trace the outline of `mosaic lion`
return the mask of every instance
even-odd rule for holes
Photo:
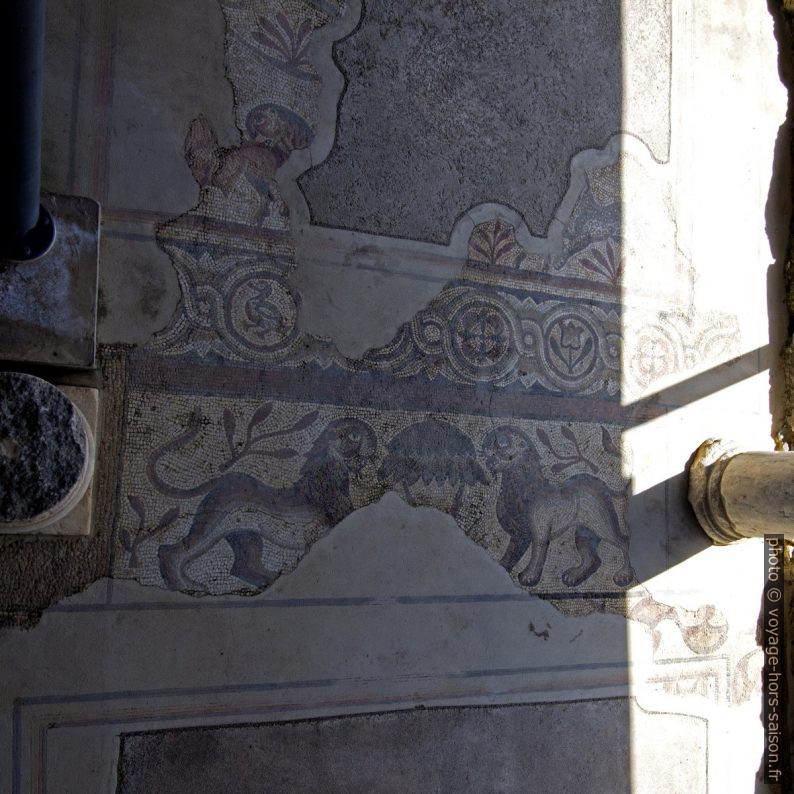
[[[358,419],[345,417],[329,422],[308,451],[296,483],[279,489],[245,473],[231,472],[222,474],[191,488],[183,488],[168,483],[159,473],[158,467],[164,455],[189,443],[200,430],[200,415],[196,412],[191,418],[188,432],[164,445],[153,454],[148,463],[148,475],[155,488],[163,494],[180,500],[203,495],[187,535],[176,543],[159,545],[158,555],[163,582],[170,588],[197,591],[207,590],[205,586],[188,575],[187,567],[224,540],[231,548],[235,559],[230,573],[254,587],[267,586],[280,572],[267,569],[261,559],[264,543],[302,553],[306,547],[302,539],[288,541],[272,532],[268,525],[269,517],[297,524],[309,523],[331,528],[354,510],[350,494],[350,478],[374,457],[377,445],[375,433],[370,426]],[[244,511],[252,525],[239,530],[230,529],[227,520],[235,511]]]
[[[622,564],[613,576],[614,583],[623,588],[635,581],[635,573],[629,561],[629,536],[623,535],[613,499],[624,494],[610,490],[602,480],[587,474],[576,474],[559,483],[553,483],[544,476],[537,451],[527,435],[515,427],[504,425],[489,432],[482,444],[487,466],[494,475],[501,475],[500,488],[497,500],[497,519],[511,539],[500,563],[511,573],[531,546],[530,560],[518,573],[518,581],[525,586],[535,586],[542,577],[550,541],[573,529],[579,562],[562,573],[562,582],[569,587],[575,587],[591,577],[603,562],[596,550],[602,540],[616,548],[622,556]]]

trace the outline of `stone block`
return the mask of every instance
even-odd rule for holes
[[[95,359],[96,339],[98,260],[100,206],[94,199],[72,196],[47,195],[41,201],[55,219],[56,237],[53,246],[45,256],[26,262],[0,260],[0,359],[29,362],[76,368],[93,368]]]

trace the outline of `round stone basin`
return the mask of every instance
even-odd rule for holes
[[[34,532],[55,523],[75,507],[86,491],[93,472],[94,440],[85,418],[68,397],[56,387],[39,378],[22,373],[0,372],[0,532]]]

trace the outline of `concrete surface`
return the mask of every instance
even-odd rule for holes
[[[368,4],[350,3],[315,0],[90,3],[52,0],[49,51],[48,187],[93,195],[103,203],[100,440],[94,536],[82,539],[0,539],[0,606],[5,624],[38,626],[0,635],[0,745],[12,750],[0,773],[0,791],[113,791],[118,784],[120,736],[246,725],[259,737],[292,730],[277,723],[374,713],[439,708],[501,707],[558,708],[577,726],[591,712],[612,714],[622,757],[599,731],[577,736],[543,767],[586,778],[592,759],[609,759],[617,791],[762,791],[758,618],[764,580],[759,542],[712,549],[686,502],[685,464],[705,437],[727,435],[756,450],[771,450],[779,416],[773,365],[784,334],[781,237],[790,217],[779,183],[787,163],[779,139],[788,97],[778,78],[772,16],[750,2],[557,5],[519,15],[514,4]],[[391,108],[406,109],[394,124],[407,153],[375,161],[381,145],[374,122]],[[455,184],[447,187],[419,156],[463,144]],[[604,67],[584,75],[603,91],[584,91],[567,82],[587,65]],[[511,104],[490,89],[490,66],[516,94]],[[546,120],[530,141],[510,113]],[[692,758],[676,740],[691,730],[706,747]],[[142,738],[136,746],[137,766],[161,752]],[[245,753],[230,731],[210,740]],[[449,58],[429,58],[418,42],[443,49]],[[454,129],[435,122],[466,110]],[[459,25],[468,13],[494,27]],[[427,75],[427,100],[414,101]]]
[[[566,164],[578,150],[598,146],[620,126],[621,92],[620,4],[614,0],[543,6],[501,0],[485,4],[379,3],[365,5],[358,28],[334,48],[334,57],[347,82],[341,101],[335,145],[329,157],[300,179],[315,223],[404,238],[444,243],[456,219],[471,207],[490,200],[517,208],[535,234],[543,236],[567,187]]]
[[[584,784],[588,793],[632,792],[627,748],[630,703],[621,700],[557,703],[491,708],[456,708],[394,712],[362,716],[242,727],[124,735],[120,757],[120,793],[222,791],[234,770],[237,792],[260,792],[264,781],[270,791],[297,792],[321,790],[331,792],[541,791],[562,794]],[[705,783],[705,725],[682,717],[646,718],[648,727],[686,749],[690,764],[679,771],[680,779],[695,788]],[[591,753],[569,737],[599,733],[611,751]],[[583,753],[587,755],[587,772],[584,782],[580,776]],[[660,757],[670,750],[659,741],[654,750]],[[659,792],[670,783],[659,780]]]

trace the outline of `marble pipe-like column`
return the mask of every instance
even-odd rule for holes
[[[701,526],[715,544],[723,545],[748,537],[761,537],[765,534],[782,534],[794,541],[794,452],[740,452],[724,441],[711,439],[703,443],[696,452],[689,469],[689,498]]]
[[[54,240],[55,229],[51,214],[40,203],[41,148],[43,97],[45,0],[3,0],[0,4],[0,61],[3,77],[0,89],[4,118],[0,133],[0,253],[0,258],[23,261],[39,257],[48,251]]]

